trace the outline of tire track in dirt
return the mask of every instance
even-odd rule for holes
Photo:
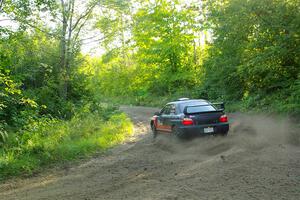
[[[256,115],[246,116],[242,114],[234,114],[229,116],[234,120],[228,137],[203,137],[188,141],[178,141],[167,135],[161,135],[153,142],[149,127],[149,120],[151,116],[157,109],[153,108],[124,106],[120,108],[131,117],[135,124],[135,136],[130,141],[88,161],[65,170],[59,170],[28,179],[11,181],[0,185],[0,199],[145,199],[300,199],[300,160],[299,131],[289,120]]]

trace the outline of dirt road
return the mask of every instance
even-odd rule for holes
[[[149,118],[156,109],[141,107],[121,107],[136,123],[135,137],[127,143],[111,150],[105,154],[73,167],[44,173],[33,178],[11,181],[0,185],[0,200],[19,199],[26,199],[30,200],[39,199],[128,199],[245,199],[283,199],[292,200],[300,199],[300,156],[299,133],[287,120],[257,116],[245,116],[241,114],[232,115],[232,126],[228,137],[202,137],[191,141],[179,142],[166,135],[161,135],[153,142],[148,125]]]

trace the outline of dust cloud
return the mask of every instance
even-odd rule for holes
[[[189,159],[194,155],[209,156],[220,155],[226,152],[247,151],[261,151],[265,148],[276,147],[283,147],[286,145],[300,146],[300,129],[290,120],[286,118],[274,117],[273,116],[257,115],[230,114],[231,119],[230,124],[230,131],[227,137],[221,136],[212,136],[194,137],[187,140],[179,140],[169,135],[162,134],[154,141],[154,145],[162,150],[175,154],[176,159]]]

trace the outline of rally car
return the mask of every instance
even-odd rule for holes
[[[183,138],[194,135],[215,135],[217,134],[226,136],[229,130],[229,125],[228,118],[224,112],[224,103],[212,103],[206,100],[200,99],[194,99],[182,98],[175,101],[167,103],[160,112],[156,112],[152,118],[150,123],[154,138],[159,133],[163,132],[166,133],[171,133],[180,138]]]

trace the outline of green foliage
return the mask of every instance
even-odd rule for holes
[[[30,110],[36,110],[37,106],[36,102],[24,96],[19,88],[19,84],[12,80],[7,70],[3,70],[0,66],[0,118],[2,134],[3,138],[2,141],[4,141],[4,137],[6,134],[5,128],[9,125],[10,126],[19,126],[23,124],[22,122],[27,119],[27,115],[23,115]]]
[[[110,98],[117,102],[139,104],[158,105],[162,99],[171,100],[181,95],[191,97],[226,101],[230,108],[245,111],[250,109],[264,111],[270,111],[292,113],[299,113],[299,99],[300,47],[299,32],[300,28],[299,1],[293,0],[273,0],[251,1],[232,0],[228,1],[211,0],[205,1],[200,7],[196,5],[185,5],[177,1],[164,1],[144,1],[132,17],[133,22],[131,28],[133,45],[127,49],[126,61],[120,48],[107,52],[95,67],[99,69],[95,74],[96,84],[102,96]],[[200,45],[195,43],[200,33],[202,39],[205,35],[213,38]],[[108,16],[105,23],[100,19],[99,23],[103,25],[102,30],[106,27],[108,22],[114,19]],[[113,43],[116,38],[111,36],[109,43]],[[115,29],[121,25],[114,25]],[[131,63],[130,67],[126,63]]]
[[[195,64],[193,61],[193,56],[194,32],[197,28],[194,23],[195,13],[191,10],[183,8],[179,11],[176,6],[180,5],[176,2],[164,1],[156,1],[154,4],[150,3],[138,11],[134,17],[136,24],[133,29],[134,38],[138,50],[136,55],[139,68],[136,70],[137,76],[136,84],[144,86],[147,91],[159,94],[165,94],[176,90],[174,87],[190,86],[193,82],[192,77],[192,71]],[[142,78],[143,76],[144,80],[138,80]]]
[[[124,114],[113,114],[108,106],[96,112],[77,116],[73,117],[70,121],[63,121],[52,118],[40,118],[29,123],[18,133],[9,137],[8,141],[0,151],[0,180],[10,176],[30,174],[42,166],[64,161],[71,160],[81,157],[87,156],[100,150],[104,150],[124,141],[127,137],[131,135],[133,131],[133,126],[128,117]],[[112,115],[107,121],[103,119],[102,115]]]
[[[54,0],[19,0],[17,1],[7,0],[1,2],[1,6],[0,9],[6,13],[12,15],[16,18],[23,19],[28,17],[34,13],[34,11],[38,10],[42,10],[44,11],[48,9],[53,10],[55,7],[56,9],[56,1]]]
[[[295,93],[298,76],[300,72],[299,52],[300,54],[299,41],[300,20],[299,11],[299,1],[282,1],[274,0],[252,1],[245,1],[231,0],[224,4],[219,1],[209,1],[208,8],[211,12],[209,18],[211,24],[216,38],[210,49],[209,56],[204,63],[205,71],[205,75],[204,88],[207,92],[209,97],[215,99],[221,97],[229,101],[236,100],[242,100],[247,108],[264,108],[273,107],[275,111],[280,111],[293,112],[297,104],[291,104],[286,100],[295,98],[290,96]]]
[[[108,148],[113,146],[124,141],[127,137],[131,135],[133,131],[133,127],[132,123],[128,117],[123,113],[118,115],[113,115],[110,119],[105,125],[102,129],[102,134],[98,139],[98,143],[103,149]]]
[[[6,142],[8,135],[6,130],[5,129],[5,125],[4,127],[5,123],[1,122],[3,123],[0,123],[0,147]]]
[[[127,18],[131,18],[132,22],[124,28],[120,21],[115,20],[115,16],[108,16],[99,20],[98,23],[102,25],[97,27],[108,36],[104,43],[105,46],[112,45],[120,40],[123,41],[121,47],[113,49],[109,49],[99,62],[94,65],[96,69],[95,78],[97,81],[92,83],[97,90],[105,97],[126,97],[126,100],[131,99],[135,102],[142,102],[150,98],[154,95],[169,95],[181,89],[184,90],[199,82],[199,77],[197,77],[200,73],[196,56],[198,50],[195,45],[195,33],[200,27],[195,23],[196,17],[196,11],[185,7],[177,2],[165,1],[157,1],[151,2],[143,2],[143,6],[139,8],[135,14],[128,17],[128,13],[119,13]],[[132,38],[127,40],[135,42],[129,42],[122,40],[122,34],[127,33],[130,27]],[[106,33],[107,31],[121,35],[121,37],[111,35]],[[119,33],[115,29],[120,31]]]
[[[0,41],[0,57],[2,58],[0,62],[3,71],[10,71],[10,76],[14,78],[14,87],[20,94],[21,90],[23,94],[28,99],[34,100],[39,105],[43,107],[41,110],[41,114],[50,114],[53,116],[63,118],[70,118],[74,113],[74,106],[80,106],[83,98],[91,95],[87,89],[87,75],[80,72],[80,68],[83,58],[78,55],[71,64],[72,68],[69,83],[69,92],[68,99],[62,99],[59,93],[59,84],[61,77],[57,69],[59,66],[59,44],[58,39],[50,38],[45,34],[37,31],[33,34],[29,34],[23,31],[10,34],[8,38],[3,38]]]

